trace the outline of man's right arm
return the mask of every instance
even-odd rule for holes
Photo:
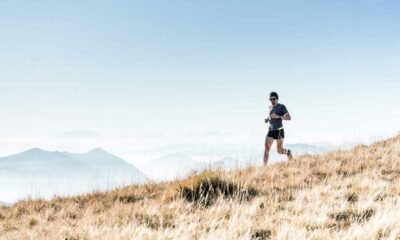
[[[271,116],[271,112],[272,106],[269,106],[269,114],[267,118],[265,119],[265,123],[268,123],[270,120]]]

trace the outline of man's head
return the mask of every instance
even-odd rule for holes
[[[276,105],[278,102],[279,97],[277,93],[277,92],[272,91],[270,94],[270,95],[269,99],[272,105]]]

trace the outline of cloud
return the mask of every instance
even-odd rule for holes
[[[159,132],[150,132],[143,134],[142,137],[147,138],[161,138],[165,136],[165,135]]]
[[[205,136],[218,136],[222,137],[227,136],[233,136],[234,134],[229,132],[215,131],[206,131],[208,132],[204,132],[200,135]]]
[[[86,130],[72,130],[74,131],[69,131],[61,133],[55,134],[54,137],[59,138],[100,138],[101,136],[97,133],[92,131]]]

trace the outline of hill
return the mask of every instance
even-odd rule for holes
[[[358,146],[350,150],[332,152],[317,156],[300,156],[289,162],[282,162],[264,167],[253,167],[241,170],[226,172],[206,172],[183,180],[138,186],[132,186],[108,192],[101,192],[76,197],[56,198],[49,201],[21,201],[10,207],[0,207],[0,239],[49,239],[271,239],[398,239],[400,235],[400,207],[399,203],[400,187],[400,136],[366,146]]]
[[[87,153],[77,154],[65,152],[51,151],[47,151],[36,148],[14,155],[0,158],[0,199],[3,201],[12,202],[18,199],[29,196],[34,197],[50,197],[54,195],[63,195],[78,194],[95,190],[101,190],[109,189],[116,186],[124,186],[136,183],[144,183],[148,178],[134,166],[115,156],[101,149],[96,149]]]

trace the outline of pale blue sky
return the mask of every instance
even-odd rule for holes
[[[195,142],[191,135],[205,133],[202,142],[207,142],[209,132],[234,133],[229,140],[240,142],[238,138],[244,134],[262,146],[266,131],[263,121],[268,107],[268,92],[276,89],[293,116],[293,121],[287,124],[287,142],[342,142],[372,136],[385,136],[397,133],[400,128],[400,93],[400,1],[177,1],[0,1],[0,87],[2,91],[0,98],[0,135],[3,148],[1,154],[39,145],[46,148],[71,148],[78,140],[54,140],[53,136],[69,132],[90,131],[98,135],[97,141],[87,140],[83,148],[103,146],[116,152],[129,149],[130,145],[169,143],[179,135],[179,142]]]

